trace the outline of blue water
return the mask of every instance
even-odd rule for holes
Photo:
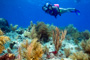
[[[12,23],[13,25],[17,24],[21,27],[29,27],[27,26],[31,24],[30,23],[31,19],[35,24],[37,21],[41,21],[49,24],[54,24],[55,26],[59,26],[64,27],[70,24],[73,24],[78,30],[83,31],[87,29],[90,30],[90,0],[81,0],[80,2],[76,3],[75,4],[74,0],[0,0],[0,18],[4,18],[7,19],[10,24]],[[42,10],[42,6],[47,2],[49,2],[53,4],[56,3],[60,4],[60,7],[65,8],[75,8],[79,10],[80,10],[81,14],[82,15],[78,16],[74,13],[66,13],[61,15],[63,16],[58,16],[57,19],[53,16],[50,15],[46,13]]]

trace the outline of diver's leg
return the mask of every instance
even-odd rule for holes
[[[60,10],[60,14],[64,14],[63,13],[69,12],[67,8],[59,8]]]
[[[74,8],[67,8],[68,12],[75,12],[76,9]]]
[[[76,13],[76,15],[80,15],[80,11],[74,8],[67,8],[68,11],[72,13]]]
[[[80,11],[74,8],[59,8],[60,10],[60,14],[59,15],[67,12],[76,13],[76,14],[80,15],[80,12]],[[78,13],[79,13],[79,14],[78,14]]]

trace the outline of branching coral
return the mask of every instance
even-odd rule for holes
[[[14,31],[17,29],[18,25],[14,25],[14,26],[11,24],[10,23],[11,30]]]
[[[32,39],[37,38],[36,29],[35,28],[35,24],[31,29],[30,33],[31,31],[30,36]]]
[[[19,51],[21,58],[21,59],[30,60],[40,60],[40,58],[41,58],[43,54],[43,50],[40,43],[36,41],[39,39],[33,39],[30,45],[29,44],[27,48],[22,47],[21,49],[18,49],[22,51]],[[26,43],[25,45],[27,45]]]
[[[8,40],[9,42],[10,38],[6,36],[0,36],[0,53],[2,53],[5,48],[4,49],[4,45]]]
[[[81,45],[82,47],[85,52],[90,54],[90,39],[89,39],[86,41],[83,40],[81,43]]]
[[[29,31],[25,31],[24,34],[24,36],[28,37],[32,39],[37,38],[36,29],[35,28],[35,24],[31,29],[29,33]]]
[[[70,48],[65,48],[64,51],[67,58],[70,54]]]
[[[49,48],[46,46],[44,46],[43,51],[46,55],[47,54],[49,53]]]
[[[51,34],[48,29],[47,25],[46,25],[42,22],[38,22],[40,23],[37,23],[36,27],[35,27],[37,35],[37,38],[41,41],[48,42],[49,40],[49,36],[50,38]]]
[[[67,31],[65,29],[64,32],[62,30],[62,35],[60,37],[60,33],[58,28],[56,26],[56,34],[53,30],[53,42],[55,46],[56,52],[57,50],[57,53],[60,48],[62,44],[62,42],[65,38]]]
[[[29,25],[27,30],[30,31],[30,29],[34,26],[33,21],[30,21],[30,27]]]
[[[84,54],[81,50],[80,52],[73,53],[73,54],[68,57],[72,59],[75,60],[89,60],[89,56],[85,53]]]

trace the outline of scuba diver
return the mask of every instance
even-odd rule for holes
[[[47,3],[41,8],[45,11],[45,12],[51,14],[49,15],[55,16],[56,19],[57,15],[58,15],[62,16],[60,15],[67,12],[76,13],[78,15],[80,15],[80,11],[74,8],[59,8],[59,4],[54,4],[54,5]]]

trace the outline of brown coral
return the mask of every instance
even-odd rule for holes
[[[4,54],[3,56],[0,56],[0,60],[14,60],[15,58],[16,57],[12,54],[6,54],[8,53]]]
[[[85,53],[84,54],[81,50],[80,52],[73,53],[73,54],[68,57],[72,59],[75,60],[89,60],[89,56]]]
[[[64,51],[67,58],[70,54],[70,48],[65,48]]]
[[[50,38],[51,34],[47,26],[48,25],[46,25],[42,22],[38,22],[35,28],[36,29],[37,37],[40,41],[47,42],[49,41],[49,36]]]
[[[49,48],[46,46],[44,46],[43,51],[46,55],[47,54],[49,53]]]
[[[86,41],[83,40],[81,43],[81,45],[82,47],[85,52],[90,54],[90,39],[89,39]]]
[[[90,37],[90,32],[88,30],[84,30],[86,31],[82,32],[82,37],[85,41],[85,39],[89,39]]]
[[[57,53],[60,48],[62,44],[62,42],[65,38],[67,31],[65,29],[64,32],[63,31],[61,36],[60,37],[60,33],[58,28],[56,26],[56,34],[53,30],[53,42],[55,46],[56,52],[57,50]]]

